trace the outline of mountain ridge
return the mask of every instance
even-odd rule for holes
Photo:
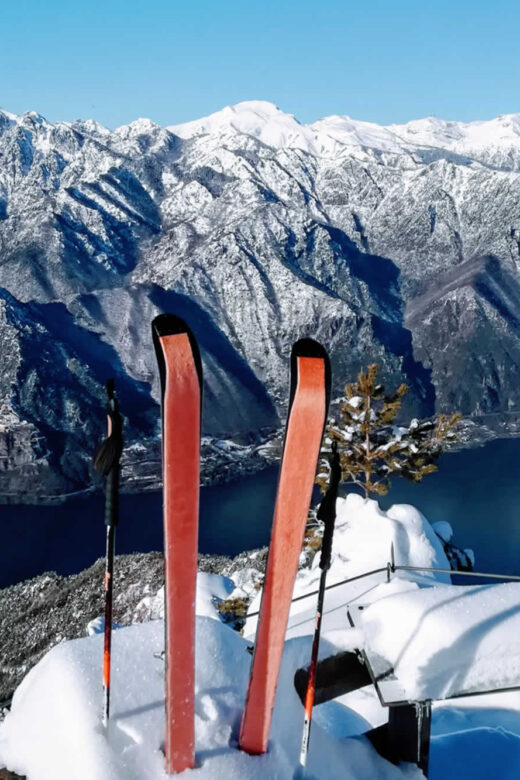
[[[302,123],[292,114],[288,114],[269,101],[259,100],[247,100],[224,108],[199,119],[162,126],[148,118],[142,117],[111,130],[92,119],[83,120],[48,122],[43,115],[30,111],[17,115],[0,107],[0,120],[23,126],[31,126],[36,123],[49,128],[78,128],[106,136],[114,134],[124,138],[134,137],[157,130],[165,130],[186,140],[198,135],[226,131],[248,134],[273,147],[302,148],[316,152],[316,141],[320,136],[328,137],[328,144],[321,140],[322,151],[330,151],[334,139],[344,145],[367,147],[389,152],[401,152],[408,141],[409,147],[431,147],[457,152],[457,141],[460,147],[513,146],[520,147],[520,113],[503,114],[488,120],[459,121],[442,119],[432,115],[402,123],[382,124],[354,119],[348,115],[329,115],[310,123]],[[269,139],[264,135],[267,125],[271,126]]]
[[[158,390],[147,324],[158,312],[180,304],[199,323],[206,373],[205,432],[210,435],[252,437],[278,426],[285,413],[290,345],[303,335],[320,339],[332,353],[336,393],[368,362],[381,362],[383,379],[390,385],[405,381],[411,388],[405,413],[423,415],[459,409],[466,415],[505,414],[520,408],[518,324],[514,310],[520,267],[520,114],[468,125],[431,118],[388,128],[335,116],[305,126],[267,102],[247,101],[195,122],[164,128],[142,118],[111,132],[92,120],[51,124],[32,111],[20,117],[0,111],[0,285],[5,315],[0,321],[0,338],[16,358],[0,388],[6,425],[24,432],[3,439],[8,452],[0,471],[0,488],[38,494],[77,489],[91,480],[88,455],[102,431],[104,373],[114,367],[117,380],[139,400],[140,410],[129,404],[128,442],[142,441],[144,454],[158,432]],[[42,357],[62,371],[55,379]]]

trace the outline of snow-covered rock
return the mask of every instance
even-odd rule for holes
[[[234,582],[229,578],[221,575],[199,571],[197,575],[196,598],[196,615],[218,619],[217,603],[228,598],[236,587]],[[164,586],[162,586],[156,594],[144,597],[136,606],[134,616],[135,622],[145,622],[151,620],[164,619]]]

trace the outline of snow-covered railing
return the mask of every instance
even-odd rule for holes
[[[405,565],[396,565],[389,570],[393,572],[398,570],[423,571],[438,573],[446,573],[452,575],[481,577],[486,578],[505,580],[520,581],[520,576],[497,573],[490,573],[461,570],[446,569],[426,567],[421,567]]]
[[[387,572],[388,568],[387,566],[369,571],[326,586],[325,590],[329,590],[340,586],[341,585],[348,583],[379,573]],[[291,603],[295,603],[304,599],[317,595],[319,591],[315,590],[297,597],[291,600]],[[246,614],[248,618],[260,615],[260,611],[255,612]]]
[[[389,582],[391,573],[401,570],[406,571],[419,571],[437,573],[444,573],[452,575],[487,578],[508,581],[520,581],[520,576],[498,573],[480,572],[429,567],[422,567],[396,564],[392,561],[387,563],[386,566],[363,573],[328,585],[325,589],[327,591],[352,582],[380,573],[386,573]],[[295,603],[318,594],[318,589],[294,598],[290,603]],[[260,615],[260,610],[247,614],[248,618],[254,617]]]

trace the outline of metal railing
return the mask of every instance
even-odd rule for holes
[[[480,572],[460,570],[445,569],[428,567],[421,567],[402,565],[395,565],[392,571],[400,570],[419,571],[425,571],[439,573],[447,573],[451,575],[478,577],[516,581],[520,581],[520,576],[495,573]]]
[[[391,552],[391,560],[383,567],[379,568],[327,585],[325,589],[327,591],[345,584],[359,580],[376,574],[385,572],[387,575],[387,581],[390,582],[390,575],[398,571],[408,571],[442,573],[458,576],[480,577],[485,578],[520,582],[520,576],[498,573],[480,572],[430,567],[425,567],[395,564],[392,543]],[[318,594],[318,590],[315,590],[296,597],[291,600],[291,604],[295,603]],[[260,614],[260,610],[247,614],[247,618],[258,616]]]

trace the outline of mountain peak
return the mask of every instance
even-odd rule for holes
[[[179,136],[186,139],[207,134],[227,135],[232,134],[243,134],[248,135],[271,147],[280,148],[289,146],[310,150],[313,144],[313,134],[307,126],[301,124],[293,115],[284,112],[271,102],[258,100],[240,102],[234,105],[228,106],[217,112],[198,120],[168,127],[167,129]]]
[[[123,125],[117,128],[114,132],[122,138],[132,138],[137,136],[151,134],[155,131],[163,129],[161,127],[150,119],[146,118],[139,118],[126,125]]]
[[[227,107],[223,110],[230,110],[236,113],[248,112],[253,112],[259,115],[271,116],[280,115],[288,116],[280,108],[270,101],[258,100],[246,100]]]

